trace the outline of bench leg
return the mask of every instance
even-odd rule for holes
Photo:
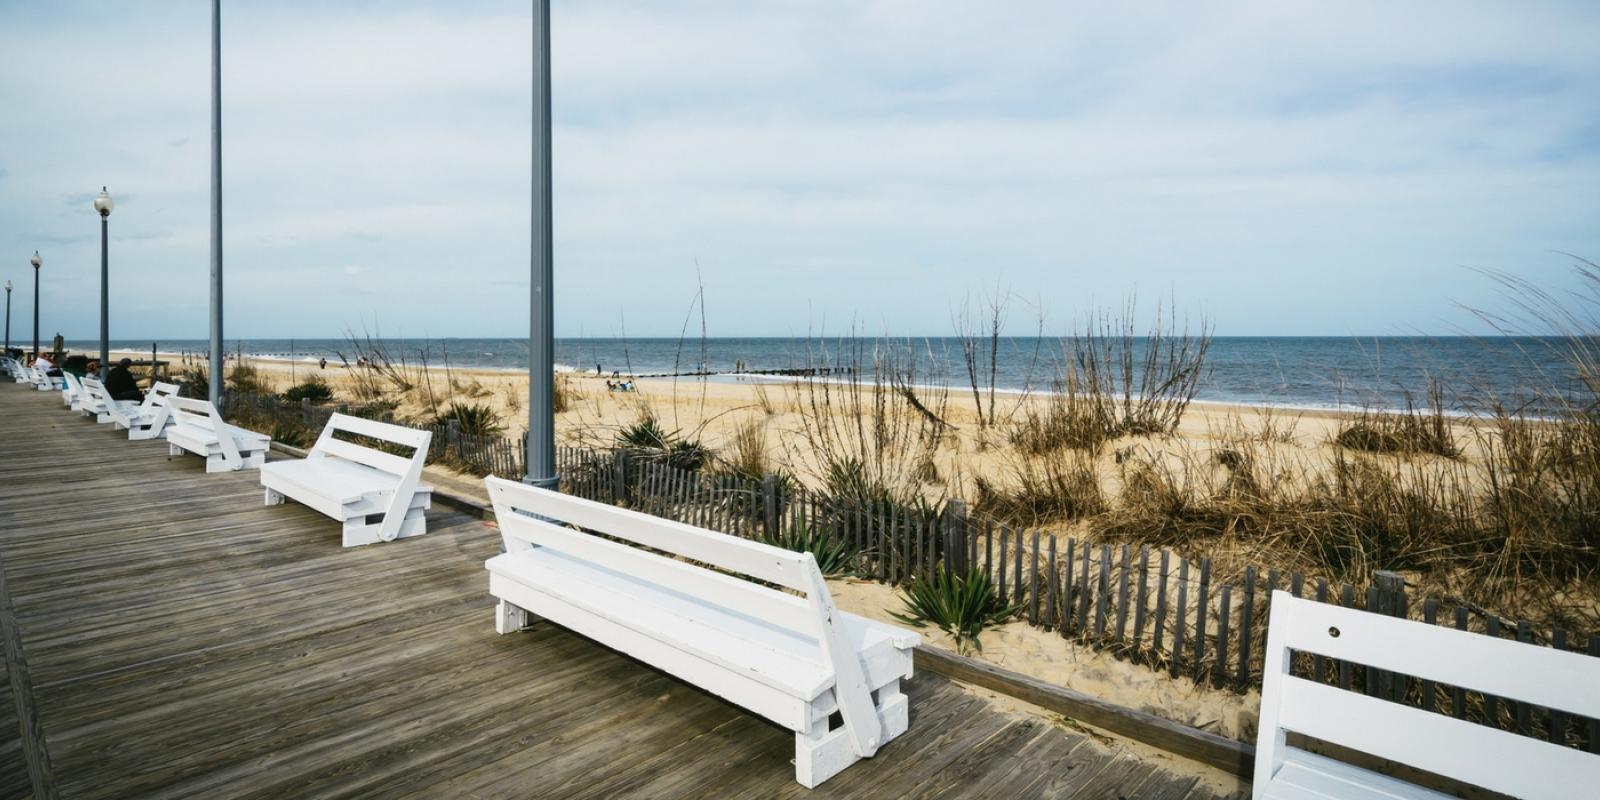
[[[517,632],[529,626],[535,618],[531,613],[502,599],[498,601],[495,614],[495,625],[497,634],[502,635]]]
[[[183,455],[185,451],[180,447],[174,444],[169,443],[169,457]]]
[[[861,758],[854,750],[844,727],[829,730],[827,718],[814,723],[808,733],[795,733],[796,748],[795,755],[796,780],[808,789],[813,788],[847,768]],[[876,708],[885,744],[908,729],[908,700],[898,689],[899,680],[889,682],[878,690]]]
[[[214,454],[206,457],[206,469],[207,473],[219,473],[235,471],[221,454]]]
[[[264,488],[264,505],[270,506],[283,504],[287,501],[284,495],[270,488]]]

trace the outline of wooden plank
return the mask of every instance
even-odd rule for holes
[[[1015,550],[1013,556],[1013,581],[1014,603],[1020,606],[1023,602],[1024,585],[1022,578],[1022,571],[1024,559],[1024,532],[1016,529],[1014,541]]]
[[[1029,622],[1036,625],[1040,622],[1040,596],[1038,584],[1040,552],[1039,546],[1040,536],[1037,530],[1032,535],[1028,578],[1029,590]]]
[[[1425,677],[1422,682],[1422,690],[1421,707],[1427,710],[1438,712],[1437,683],[1431,678]],[[1437,623],[1437,601],[1432,598],[1427,598],[1424,603],[1423,614],[1425,624],[1433,625]]]
[[[1101,544],[1097,575],[1095,583],[1095,609],[1094,636],[1097,641],[1103,642],[1105,638],[1110,599],[1111,549],[1109,545]]]
[[[17,726],[17,731],[33,798],[37,800],[53,800],[59,796],[50,754],[33,689],[33,682],[6,576],[8,571],[6,560],[0,556],[0,648]]]
[[[1239,662],[1235,684],[1236,689],[1243,691],[1250,685],[1251,672],[1250,667],[1253,654],[1252,643],[1254,612],[1254,588],[1256,581],[1256,566],[1246,566],[1244,577],[1244,584],[1241,611]]]
[[[1196,682],[1204,682],[1206,634],[1209,607],[1210,561],[1208,557],[1202,557],[1201,561],[1197,601],[1193,666]]]
[[[1163,549],[1160,555],[1157,590],[1157,600],[1153,624],[1153,636],[1152,653],[1158,655],[1162,649],[1164,626],[1167,610],[1167,590],[1169,578],[1169,551]]]
[[[1320,654],[1313,654],[1313,672],[1314,680],[1320,683],[1326,682],[1327,664],[1327,659]],[[1319,578],[1317,584],[1316,598],[1318,602],[1328,602],[1328,585],[1326,579]]]
[[[1046,618],[1044,623],[1049,627],[1059,627],[1059,618],[1057,612],[1059,590],[1056,537],[1052,535],[1049,539],[1047,561],[1047,573],[1046,600],[1044,604]]]
[[[1466,719],[1466,696],[1464,687],[1456,686],[1452,688],[1452,716],[1457,719]],[[1463,631],[1468,630],[1468,612],[1465,607],[1457,606],[1455,612],[1455,628]]]
[[[1124,543],[1121,548],[1116,608],[1116,621],[1115,640],[1120,644],[1126,644],[1126,635],[1129,612],[1130,546]]]
[[[1180,558],[1179,567],[1178,587],[1174,612],[1174,626],[1170,668],[1170,677],[1177,678],[1181,672],[1183,659],[1185,627],[1186,623],[1189,563],[1186,559]]]
[[[1054,685],[980,661],[922,645],[916,652],[916,667],[1009,695],[1049,710],[1243,777],[1250,776],[1253,768],[1254,748],[1250,745],[1176,723],[1146,713],[1112,704],[1095,697]]]
[[[1517,733],[1527,736],[1531,731],[1531,712],[1529,704],[1517,699],[1513,704],[1513,711]],[[1531,643],[1531,624],[1526,620],[1519,620],[1516,624],[1515,639],[1523,643]]]
[[[1000,530],[1000,541],[998,565],[998,569],[995,574],[997,578],[997,594],[1004,602],[1009,596],[1007,590],[1007,567],[1008,549],[1006,545],[1008,539],[1006,530],[1003,526]]]
[[[1138,573],[1138,581],[1136,591],[1133,640],[1130,652],[1137,656],[1143,646],[1145,622],[1147,611],[1147,593],[1149,574],[1149,547],[1141,544]]]
[[[1081,556],[1081,569],[1078,582],[1079,586],[1079,593],[1077,615],[1077,628],[1081,637],[1086,639],[1090,630],[1088,622],[1088,612],[1093,592],[1089,579],[1090,562],[1092,549],[1087,540],[1083,544]]]
[[[1484,704],[1484,723],[1496,729],[1502,729],[1499,698],[1493,694],[1484,691],[1482,695]],[[1500,620],[1496,615],[1489,613],[1486,619],[1486,634],[1493,638],[1500,638]]]
[[[1352,666],[1348,661],[1340,660],[1338,664],[1338,684],[1341,689],[1347,691],[1351,690],[1353,679],[1353,671]],[[1343,584],[1341,591],[1341,607],[1354,608],[1354,588],[1349,584]]]
[[[1231,615],[1231,585],[1225,583],[1221,589],[1220,605],[1217,628],[1216,659],[1212,683],[1215,688],[1223,688],[1227,671],[1229,645],[1229,627]]]

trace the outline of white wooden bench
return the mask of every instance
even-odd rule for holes
[[[167,399],[177,395],[178,387],[174,384],[157,381],[145,395],[143,402],[126,406],[123,401],[115,401],[108,408],[108,414],[115,429],[128,429],[128,440],[140,440],[164,438],[166,430],[174,423],[172,414],[167,405]]]
[[[63,371],[61,390],[64,404],[71,410],[80,411],[86,398],[86,394],[79,378],[71,372]]]
[[[343,523],[343,546],[349,547],[426,534],[426,511],[431,505],[432,487],[419,482],[431,439],[430,432],[334,413],[305,459],[280,461],[268,464],[259,471],[267,505],[279,504],[289,497]],[[410,459],[334,437],[339,431],[414,449]]]
[[[29,370],[31,377],[31,381],[37,390],[43,392],[62,389],[64,385],[63,377],[50,377],[46,371],[37,367],[29,366]]]
[[[98,423],[103,424],[113,422],[112,410],[116,409],[124,419],[141,406],[141,402],[129,401],[121,401],[113,399],[100,380],[93,377],[87,376],[79,380],[84,394],[83,399],[77,407],[84,416],[95,416]]]
[[[812,556],[490,476],[486,481],[507,552],[488,560],[491,593],[497,598],[496,631],[505,634],[526,626],[530,614],[543,617],[729,700],[794,732],[796,780],[813,788],[908,729],[907,701],[898,684],[912,675],[917,634],[839,611]],[[739,576],[802,593],[797,596]],[[843,724],[833,729],[829,720],[837,711]],[[577,526],[612,538],[603,538],[565,526]]]
[[[1293,732],[1489,790],[1523,798],[1580,798],[1600,795],[1600,755],[1337,688],[1289,674],[1291,651],[1317,654],[1591,718],[1600,718],[1600,658],[1562,651],[1305,600],[1277,590],[1272,597],[1253,787],[1254,798],[1422,798],[1444,800],[1448,795],[1288,745],[1286,734]]]
[[[28,377],[25,369],[20,362],[13,358],[8,357],[0,358],[0,365],[3,365],[4,370],[7,375],[12,378],[15,383],[23,383],[28,382]]]
[[[165,432],[170,454],[176,456],[187,452],[199,455],[205,459],[207,473],[259,468],[265,461],[265,455],[270,445],[270,437],[233,426],[225,422],[218,411],[209,401],[171,396],[166,399],[165,406],[174,422]]]

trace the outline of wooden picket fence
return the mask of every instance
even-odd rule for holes
[[[1237,575],[1215,575],[1209,558],[1189,559],[1166,549],[1091,541],[1005,525],[970,515],[960,501],[915,508],[885,502],[869,503],[812,492],[770,475],[761,480],[675,468],[662,459],[638,451],[558,448],[557,465],[562,491],[745,538],[779,541],[803,531],[846,543],[855,557],[855,575],[899,586],[942,569],[960,573],[976,568],[988,575],[999,594],[1031,625],[1167,674],[1242,693],[1260,687],[1270,594],[1279,588],[1299,597],[1600,657],[1600,634],[1536,629],[1526,620],[1509,620],[1479,608],[1409,598],[1401,576],[1380,572],[1370,585],[1335,584],[1293,572],[1248,567]],[[1600,721],[1576,718],[1479,693],[1320,657],[1296,660],[1296,674],[1344,688],[1600,752]],[[476,472],[520,479],[524,471],[523,442],[511,438],[466,436],[448,426],[436,426],[428,460],[466,466]],[[276,413],[301,413],[305,425],[318,428],[335,409],[244,397]]]
[[[1306,598],[1600,657],[1600,635],[1562,630],[1536,631],[1528,621],[1511,621],[1480,609],[1410,599],[1401,576],[1381,572],[1365,587],[1250,566],[1232,577],[1215,575],[1209,558],[1191,560],[1165,549],[1087,541],[1008,526],[969,516],[960,502],[915,509],[834,498],[789,485],[770,475],[763,480],[685,470],[631,452],[563,449],[557,455],[564,491],[746,538],[777,539],[803,530],[847,543],[857,555],[857,576],[900,585],[943,569],[962,572],[975,567],[988,574],[999,592],[1028,623],[1142,665],[1217,688],[1243,692],[1260,687],[1271,592],[1278,589]],[[1600,752],[1600,721],[1575,718],[1473,691],[1308,655],[1295,663],[1297,675],[1375,696]]]

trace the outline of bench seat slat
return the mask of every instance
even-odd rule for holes
[[[1453,796],[1408,783],[1298,748],[1287,751],[1285,762],[1261,794],[1271,800],[1392,800],[1454,800]]]
[[[307,494],[315,494],[343,505],[356,503],[364,499],[383,497],[392,494],[396,481],[395,477],[372,468],[346,461],[322,458],[273,461],[261,467],[263,485],[282,490],[278,485],[269,485],[268,481],[275,479],[289,483],[291,491],[298,489]],[[433,487],[419,484],[416,491],[420,494],[431,494]],[[380,507],[363,513],[379,513]]]
[[[825,664],[815,638],[639,578],[561,554],[548,547],[535,550],[499,555],[487,562],[491,575],[555,595],[576,608],[736,672],[807,704],[833,686],[832,666]],[[910,672],[910,658],[896,648],[894,629],[851,614],[843,614],[849,640],[878,684]],[[589,630],[580,625],[575,628],[586,635]]]
[[[1284,676],[1284,693],[1278,721],[1283,728],[1496,791],[1536,800],[1580,797],[1600,785],[1600,756],[1410,707],[1291,676]],[[1541,775],[1538,787],[1527,785],[1525,775]]]

